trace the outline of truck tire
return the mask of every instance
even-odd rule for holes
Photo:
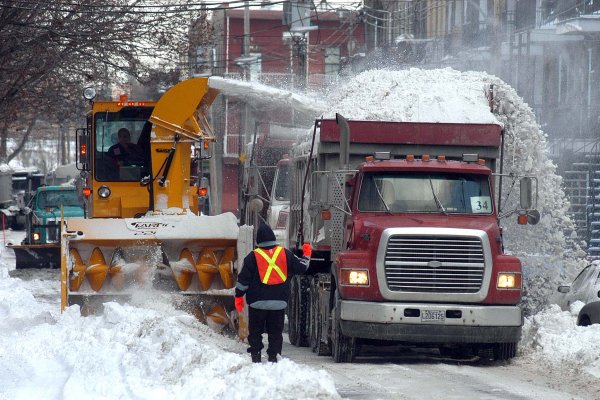
[[[332,312],[332,338],[331,342],[332,357],[336,363],[350,363],[353,361],[357,351],[356,339],[351,337],[345,336],[341,331],[341,325],[340,323],[341,319],[338,311],[339,307],[337,304]]]
[[[331,355],[331,349],[329,341],[325,342],[321,339],[323,327],[321,315],[324,311],[321,306],[322,302],[320,298],[319,287],[322,278],[318,275],[314,277],[314,278],[310,287],[310,346],[313,352],[320,356]]]
[[[309,277],[303,276],[294,276],[290,283],[290,296],[288,306],[288,315],[289,339],[291,344],[298,347],[306,347],[309,345],[308,322],[309,292]]]

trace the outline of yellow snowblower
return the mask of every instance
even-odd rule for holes
[[[176,84],[156,102],[132,101],[123,97],[118,101],[93,101],[94,93],[88,90],[83,94],[91,103],[91,109],[87,116],[87,128],[78,130],[77,143],[79,151],[78,167],[82,172],[82,193],[85,198],[86,213],[84,218],[70,218],[61,222],[61,306],[63,310],[69,305],[79,304],[84,312],[97,309],[104,301],[130,299],[137,294],[158,296],[166,292],[169,296],[180,299],[191,311],[209,324],[219,327],[230,325],[238,254],[245,254],[251,250],[251,231],[238,227],[236,217],[230,213],[213,216],[199,215],[199,199],[206,195],[206,187],[202,187],[204,180],[194,174],[192,164],[199,160],[202,149],[215,140],[205,114],[219,92],[208,87],[208,78],[194,78]],[[240,318],[240,335],[247,328]]]

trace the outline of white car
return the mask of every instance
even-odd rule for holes
[[[586,304],[600,300],[600,260],[596,260],[584,268],[573,281],[570,286],[559,286],[558,291],[560,294],[557,303],[564,311],[569,310],[571,304],[578,300]]]

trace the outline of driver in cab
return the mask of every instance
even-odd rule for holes
[[[118,132],[118,142],[109,148],[108,153],[109,157],[111,158],[115,165],[122,166],[129,166],[137,162],[141,162],[143,159],[139,146],[131,142],[131,134],[127,128],[121,128]]]

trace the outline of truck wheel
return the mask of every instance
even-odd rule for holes
[[[357,347],[355,338],[345,336],[341,331],[341,326],[340,321],[341,319],[336,311],[338,307],[337,305],[336,307],[332,312],[332,357],[336,363],[351,363],[356,355]]]
[[[305,347],[309,345],[308,324],[308,315],[309,291],[308,277],[302,276],[294,276],[290,283],[290,295],[288,309],[289,338],[292,345],[300,347]]]
[[[321,341],[323,326],[321,322],[322,320],[321,316],[323,312],[321,308],[321,301],[319,291],[319,285],[320,279],[318,274],[314,279],[311,285],[310,290],[310,346],[313,352],[320,356],[329,355],[331,354],[331,350],[329,344]]]

